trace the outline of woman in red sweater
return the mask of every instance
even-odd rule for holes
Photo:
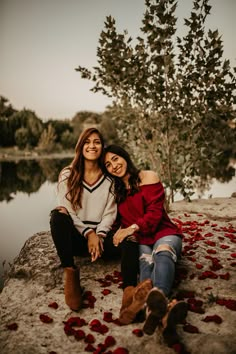
[[[118,203],[118,213],[120,220],[120,227],[113,237],[114,246],[118,246],[122,241],[128,237],[139,243],[140,282],[146,279],[152,279],[153,288],[149,293],[146,300],[147,306],[147,317],[143,329],[146,334],[153,334],[157,326],[161,323],[165,328],[168,327],[166,333],[174,335],[175,331],[175,325],[180,322],[186,317],[187,311],[187,304],[183,302],[172,301],[169,305],[167,298],[170,295],[174,280],[176,263],[181,254],[182,244],[182,234],[180,229],[170,219],[167,214],[164,206],[165,196],[164,188],[157,175],[154,171],[137,170],[129,155],[124,149],[116,145],[110,145],[104,149],[104,165],[108,173],[113,177],[116,202]],[[128,305],[123,316],[127,317],[126,323],[131,322],[133,318],[130,313]]]

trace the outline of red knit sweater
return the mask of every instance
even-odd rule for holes
[[[166,212],[164,206],[165,194],[163,186],[160,181],[159,183],[144,185],[140,186],[139,191],[133,195],[128,195],[125,200],[118,205],[118,210],[120,215],[121,227],[125,228],[135,223],[139,226],[139,231],[134,234],[136,236],[140,244],[152,244],[159,239],[165,236],[174,234],[182,236],[181,230],[171,221]]]

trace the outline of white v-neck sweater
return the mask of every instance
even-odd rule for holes
[[[58,205],[63,206],[67,209],[77,230],[85,237],[92,229],[98,234],[104,237],[111,228],[116,218],[117,212],[117,206],[113,195],[110,190],[111,184],[112,183],[110,178],[104,175],[102,175],[97,182],[92,185],[89,185],[83,180],[83,190],[81,203],[82,207],[74,211],[70,203],[67,198],[66,200],[68,171],[63,171],[59,178],[57,193]]]

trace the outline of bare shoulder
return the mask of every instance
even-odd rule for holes
[[[160,182],[160,180],[156,172],[155,172],[151,170],[142,170],[139,175],[141,180],[141,181],[140,185],[153,184]]]

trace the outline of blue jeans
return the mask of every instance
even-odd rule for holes
[[[167,297],[170,293],[173,285],[175,274],[175,265],[177,261],[181,254],[182,248],[182,240],[180,236],[174,235],[169,235],[162,238],[158,240],[152,245],[139,245],[139,256],[140,274],[140,281],[147,279],[151,279],[154,287],[157,287],[163,291]],[[171,250],[156,250],[161,245],[168,245]]]

